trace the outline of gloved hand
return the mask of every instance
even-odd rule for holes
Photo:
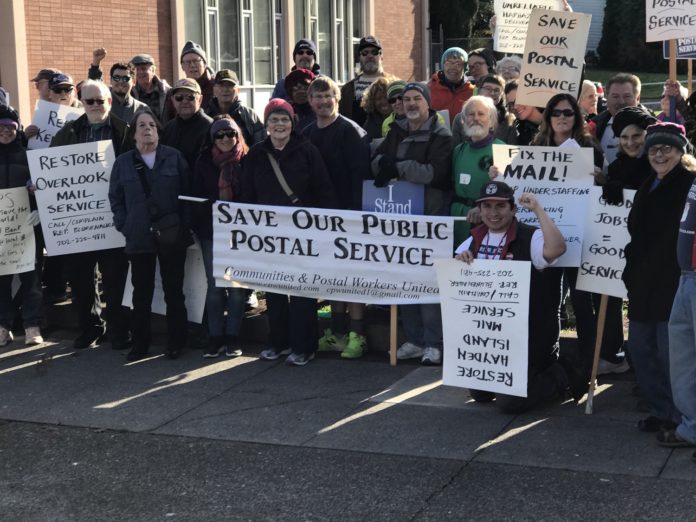
[[[379,187],[383,187],[387,185],[390,180],[399,177],[399,172],[393,159],[389,156],[383,154],[378,163],[380,168],[378,173],[375,177],[374,186]]]
[[[31,211],[26,221],[26,224],[32,226],[32,227],[36,226],[40,224],[40,218],[39,214],[37,210],[32,210],[34,211]]]
[[[606,203],[612,205],[620,205],[623,201],[623,188],[622,184],[618,181],[609,181],[602,186],[602,196]]]

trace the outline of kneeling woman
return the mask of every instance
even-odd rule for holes
[[[158,260],[166,305],[168,340],[166,352],[170,358],[177,358],[186,342],[187,330],[187,316],[183,292],[184,269],[187,247],[191,242],[186,209],[177,196],[189,193],[191,174],[185,159],[177,149],[159,144],[160,125],[149,109],[135,113],[129,132],[135,143],[135,149],[123,154],[116,159],[111,174],[109,195],[115,226],[126,238],[125,251],[130,260],[133,291],[133,313],[132,328],[134,347],[128,355],[130,362],[147,356],[151,339],[150,316],[154,290],[155,268]]]

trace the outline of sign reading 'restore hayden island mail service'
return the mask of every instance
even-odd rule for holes
[[[213,206],[214,259],[213,268],[218,286],[238,285],[271,292],[344,301],[377,304],[439,303],[439,294],[433,260],[452,257],[452,218],[435,216],[414,216],[328,209],[248,205],[217,201]]]
[[[62,128],[65,123],[76,119],[84,113],[83,108],[62,105],[38,99],[32,120],[32,124],[39,129],[39,133],[28,140],[28,149],[37,149],[48,148],[54,135]]]
[[[34,270],[36,250],[33,226],[27,223],[30,213],[29,193],[25,187],[0,190],[0,275],[17,274]]]
[[[529,294],[531,262],[526,261],[476,260],[470,265],[457,260],[436,260],[436,267],[441,297],[444,348],[443,367],[443,384],[524,397],[527,396],[528,337]]]
[[[517,198],[526,192],[534,194],[546,212],[558,227],[565,239],[567,251],[557,262],[556,266],[565,266],[578,267],[580,263],[585,218],[589,200],[590,189],[594,182],[593,149],[567,146],[554,147],[518,146],[499,145],[493,144],[493,163],[501,172],[499,179],[512,187]],[[517,217],[521,223],[539,226],[535,213],[518,206]]]
[[[115,158],[112,141],[100,141],[31,151],[27,152],[32,181],[36,189],[35,194],[37,200],[48,256],[124,247],[125,237],[115,229],[108,194],[110,174]]]
[[[556,94],[563,93],[569,94],[577,98],[581,87],[584,58],[591,18],[589,14],[561,11],[551,11],[538,9],[531,12],[516,100],[517,104],[541,107],[545,107],[549,99]]]
[[[646,42],[650,42],[692,37],[696,37],[696,1],[692,0],[646,0]]]
[[[530,16],[533,9],[541,9],[562,11],[563,7],[563,0],[494,0],[494,10],[496,19],[494,37],[494,50],[499,52],[523,54]]]

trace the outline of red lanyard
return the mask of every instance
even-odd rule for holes
[[[507,234],[506,232],[502,237],[496,249],[496,253],[498,253],[498,257],[500,257],[500,249],[503,244],[505,241]],[[490,234],[487,234],[486,236],[485,255],[485,259],[489,259],[488,253],[489,251],[489,244]],[[495,258],[494,254],[491,259]]]

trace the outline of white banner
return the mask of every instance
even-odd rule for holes
[[[435,259],[452,257],[452,218],[447,217],[392,214],[326,209],[246,205],[217,201],[213,207],[214,249],[214,272],[219,287],[233,284],[271,292],[342,301],[377,304],[438,303],[439,299],[436,274],[433,265]]]
[[[33,227],[26,222],[31,212],[27,187],[19,187],[0,190],[0,275],[8,275],[31,271],[35,269],[35,239]]]
[[[38,127],[39,131],[38,135],[29,139],[28,144],[28,149],[41,149],[49,147],[52,139],[59,130],[63,127],[65,123],[76,119],[84,113],[84,109],[57,104],[39,99],[36,104],[35,111],[32,120],[32,125]]]
[[[201,324],[203,316],[207,292],[207,280],[200,246],[198,242],[188,247],[184,275],[183,291],[184,295],[188,321]],[[161,315],[166,315],[166,306],[160,273],[159,263],[157,261],[155,271],[155,284],[151,308],[152,312]],[[131,269],[129,268],[122,302],[123,306],[132,308],[133,289]]]
[[[692,0],[646,0],[646,42],[650,42],[692,37],[696,37],[696,3]]]
[[[528,146],[522,147],[493,144],[493,164],[503,173],[497,179],[505,182],[514,189],[516,198],[527,192],[534,194],[564,236],[567,248],[566,252],[558,261],[555,266],[569,266],[576,267],[580,265],[581,251],[585,218],[589,201],[589,192],[594,182],[594,154],[592,148],[562,147],[542,147]],[[539,227],[537,217],[530,211],[518,206],[517,217],[520,222]]]
[[[530,16],[533,9],[541,9],[562,11],[563,7],[563,0],[536,0],[526,1],[494,0],[494,10],[496,18],[494,37],[494,50],[504,53],[512,53],[523,54]]]
[[[623,190],[624,202],[620,205],[609,205],[602,198],[602,187],[591,187],[590,202],[585,223],[585,230],[581,261],[576,284],[576,289],[622,298],[627,298],[627,291],[621,278],[625,263],[624,249],[630,238],[627,228],[628,215],[632,206],[635,190]]]
[[[115,159],[112,141],[101,141],[32,151],[28,151],[27,155],[39,211],[47,252],[51,256],[121,247],[125,246],[125,237],[115,229],[108,196],[110,174]]]
[[[581,86],[584,58],[591,19],[591,15],[581,13],[535,9],[530,17],[520,77],[520,82],[516,97],[516,103],[530,106],[545,107],[549,99],[557,93],[566,93],[578,97]]]
[[[526,261],[475,260],[470,266],[458,260],[436,260],[436,267],[441,296],[444,348],[442,384],[523,397],[527,396],[529,292],[531,263]]]

